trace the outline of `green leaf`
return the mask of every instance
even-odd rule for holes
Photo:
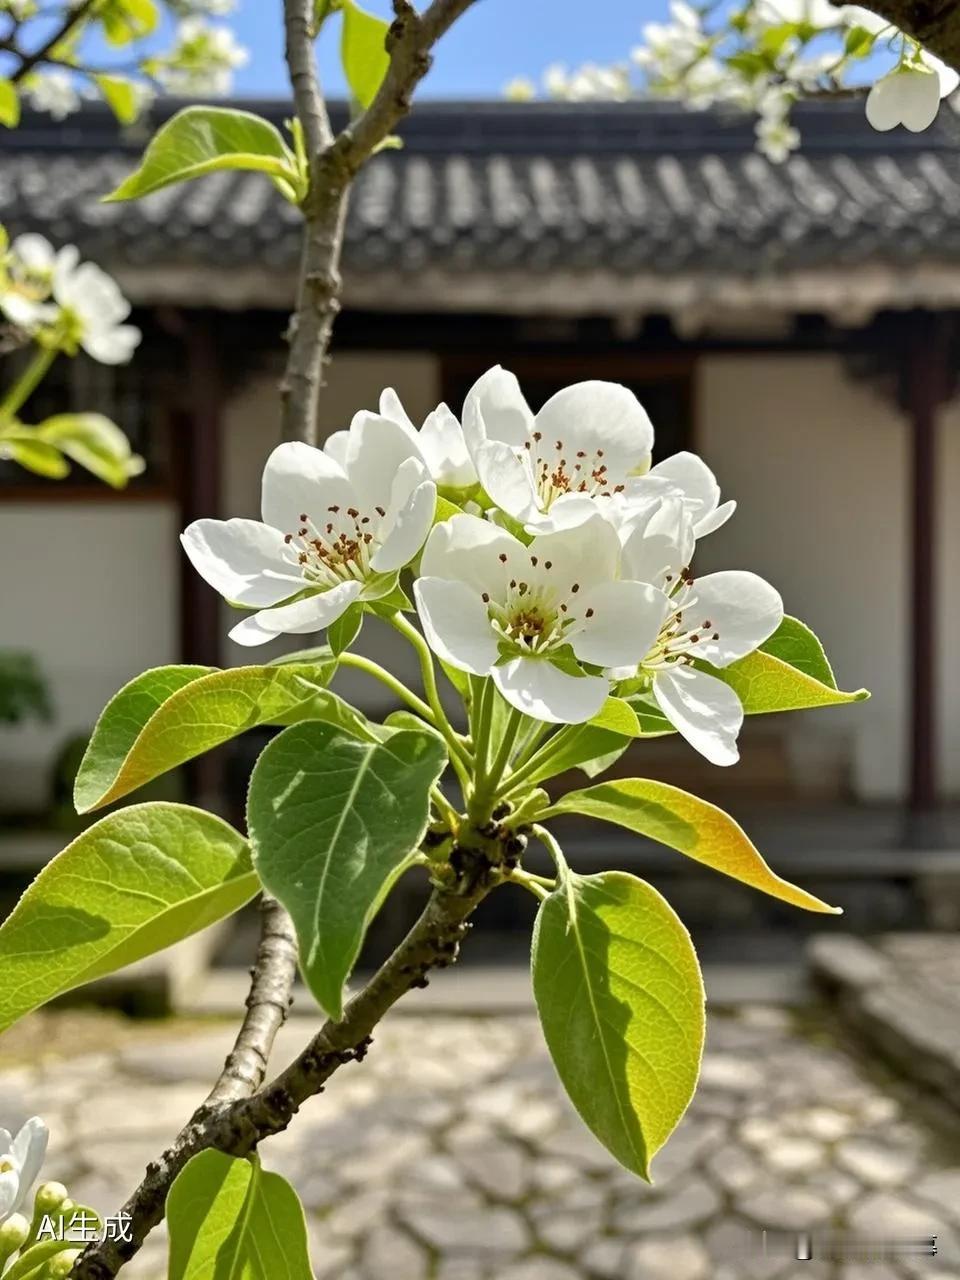
[[[312,1280],[304,1212],[294,1189],[281,1175],[263,1170],[257,1155],[242,1160],[208,1148],[192,1158],[177,1176],[170,1190],[165,1210],[170,1234],[168,1280]]]
[[[610,822],[664,844],[712,868],[797,907],[816,912],[835,913],[840,911],[778,876],[772,871],[739,825],[721,809],[678,788],[650,779],[620,779],[564,795],[549,809],[549,815],[578,814]]]
[[[778,628],[760,647],[761,651],[769,654],[792,666],[832,689],[837,689],[835,677],[822,645],[815,633],[801,621],[788,615],[783,620]]]
[[[260,171],[296,184],[298,180],[294,158],[278,130],[268,121],[248,112],[225,108],[193,106],[180,111],[161,127],[146,148],[140,167],[104,200],[111,201],[137,199],[171,184],[196,178],[219,170],[232,169]]]
[[[362,108],[366,108],[373,101],[386,74],[390,62],[385,45],[390,24],[363,9],[353,0],[344,0],[341,46],[341,59],[344,73],[352,95]]]
[[[0,79],[0,124],[9,128],[16,128],[20,120],[21,108],[19,96],[15,85],[7,79]]]
[[[459,506],[445,497],[438,494],[436,501],[434,520],[434,524],[444,522],[458,515],[464,514],[463,509]]]
[[[587,723],[591,726],[631,737],[640,736],[641,728],[636,713],[629,703],[623,699],[611,696],[606,699],[599,712]]]
[[[5,432],[0,443],[0,457],[4,454],[29,471],[49,479],[61,479],[70,473],[70,465],[59,450],[52,446],[27,437],[26,432],[30,429],[24,428],[14,436],[12,431]]]
[[[104,415],[93,413],[55,415],[45,420],[35,428],[38,439],[55,447],[103,481],[118,489],[124,488],[131,477],[141,474],[144,468],[144,459],[132,452],[127,437],[120,428]]]
[[[159,19],[159,12],[153,0],[101,0],[95,13],[102,23],[107,42],[115,46],[122,46],[149,35],[156,29]]]
[[[343,987],[353,967],[367,929],[393,884],[410,863],[428,824],[430,786],[440,777],[446,758],[444,747],[432,733],[399,731],[382,743],[362,743],[324,724],[302,724],[284,731],[266,747],[253,770],[248,797],[247,819],[256,865],[265,886],[290,912],[298,934],[301,966],[306,982],[323,1009],[336,1020],[342,1016]]]
[[[333,655],[337,658],[350,647],[360,632],[363,620],[364,604],[356,604],[349,607],[341,616],[328,626],[326,631],[328,644]]]
[[[257,725],[287,723],[303,718],[332,719],[342,724],[351,714],[361,730],[364,720],[322,686],[330,671],[323,663],[285,666],[243,667],[222,671],[201,667],[167,667],[148,671],[120,690],[106,707],[95,728],[75,780],[74,801],[79,814],[102,807],[170,770]]]
[[[879,33],[873,33],[861,26],[853,26],[847,30],[844,41],[844,51],[846,55],[855,58],[868,56],[871,51]]]
[[[555,753],[531,774],[529,781],[532,786],[575,767],[583,767],[596,759],[622,753],[632,740],[620,734],[588,724],[575,726],[570,734],[564,733],[561,744]]]
[[[151,955],[235,912],[258,892],[259,883],[252,869],[246,840],[218,817],[180,804],[151,803],[128,807],[101,819],[78,837],[40,872],[0,930],[0,1030],[62,993]]]
[[[139,115],[143,99],[135,83],[121,76],[100,74],[93,77],[102,95],[120,124],[127,125],[134,123]]]
[[[567,1094],[591,1131],[625,1167],[649,1181],[650,1161],[676,1127],[693,1094],[699,1072],[704,1036],[704,992],[697,958],[688,933],[666,901],[648,884],[624,872],[606,872],[585,877],[572,874],[541,904],[533,940],[533,982],[535,998],[548,1049]]]

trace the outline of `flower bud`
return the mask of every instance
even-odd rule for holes
[[[47,1263],[45,1267],[39,1274],[39,1280],[67,1280],[73,1268],[74,1264],[83,1250],[78,1248],[65,1250],[59,1253]]]
[[[7,1218],[0,1226],[0,1271],[7,1261],[26,1241],[29,1235],[30,1225],[26,1218],[17,1212]]]
[[[47,1214],[52,1215],[57,1213],[68,1198],[67,1188],[60,1182],[49,1181],[40,1185],[37,1190],[34,1203],[34,1217],[40,1217]]]

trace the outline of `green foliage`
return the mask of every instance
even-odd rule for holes
[[[130,479],[142,473],[144,469],[144,459],[132,452],[127,437],[120,428],[104,415],[90,412],[54,415],[33,428],[20,428],[33,432],[37,441],[46,446],[50,446],[78,464],[112,487],[118,489],[124,488]]]
[[[134,123],[139,116],[142,96],[136,84],[123,76],[100,74],[93,77],[104,99],[110,107],[119,123],[125,126]]]
[[[359,634],[362,626],[364,608],[363,604],[356,604],[351,606],[334,622],[327,629],[327,641],[334,657],[338,657],[351,646]]]
[[[622,779],[567,793],[548,810],[549,815],[577,814],[614,823],[640,835],[653,839],[748,885],[798,907],[815,912],[836,913],[836,909],[774,874],[740,826],[721,809],[678,788],[649,779]]]
[[[260,171],[280,181],[281,189],[303,196],[302,181],[295,156],[274,126],[256,115],[234,109],[211,107],[188,107],[178,113],[159,129],[147,147],[139,168],[105,199],[111,201],[138,199],[171,184],[196,178],[219,170],[234,169]]]
[[[78,813],[98,809],[133,791],[145,783],[249,729],[265,724],[288,724],[302,718],[326,719],[362,733],[365,719],[323,686],[332,673],[331,664],[310,664],[235,668],[223,671],[202,667],[176,666],[149,670],[121,689],[104,710],[96,726],[77,777],[74,796]]]
[[[0,78],[0,125],[10,128],[15,128],[19,123],[21,110],[19,97],[16,86],[8,80]]]
[[[100,0],[97,9],[97,16],[102,24],[105,37],[109,44],[119,47],[124,46],[151,34],[156,30],[159,20],[159,12],[154,0]]]
[[[385,45],[390,24],[365,10],[353,0],[342,0],[343,24],[341,38],[341,61],[351,94],[361,107],[366,108],[374,99],[387,72],[389,60]]]
[[[184,805],[156,803],[129,807],[102,819],[78,837],[40,872],[0,930],[0,968],[4,976],[0,996],[0,1031],[56,996],[155,953],[229,915],[254,896],[258,888],[246,841],[222,819]]]
[[[534,994],[548,1049],[567,1094],[591,1131],[624,1166],[647,1180],[650,1176],[650,1161],[672,1132],[692,1097],[698,1076],[704,1036],[704,994],[696,955],[687,931],[664,899],[649,885],[621,871],[581,877],[571,873],[542,904],[535,927],[532,962]]]
[[[167,1218],[170,1238],[168,1280],[312,1280],[303,1208],[292,1186],[281,1175],[263,1170],[257,1155],[241,1160],[215,1150],[206,1150],[191,1158],[173,1183],[167,1202]]]
[[[344,985],[352,969],[368,927],[394,883],[411,862],[428,824],[430,786],[439,778],[446,761],[445,747],[432,732],[399,731],[380,743],[363,742],[326,724],[310,723],[289,728],[267,746],[254,768],[249,789],[247,817],[256,866],[264,885],[289,910],[297,930],[301,967],[306,981],[321,1007],[336,1020],[342,1016]]]

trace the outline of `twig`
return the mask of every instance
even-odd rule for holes
[[[349,191],[353,178],[410,108],[413,90],[430,68],[432,46],[475,0],[436,0],[419,16],[408,0],[393,0],[396,17],[388,32],[386,47],[391,59],[383,82],[371,105],[334,139],[328,139],[329,126],[315,73],[309,23],[310,5],[304,0],[285,0],[286,53],[298,114],[303,121],[310,158],[310,192],[304,206],[305,226],[299,294],[288,332],[290,353],[281,387],[282,438],[318,443],[317,402],[334,323],[340,309],[341,280],[340,263]]]
[[[230,1101],[250,1095],[261,1086],[265,1077],[274,1040],[286,1019],[292,998],[291,993],[297,970],[297,942],[294,927],[287,911],[272,897],[264,895],[261,901],[261,933],[246,1004],[247,1012],[219,1079],[205,1101],[207,1105]]]
[[[79,24],[89,15],[98,0],[84,0],[77,7],[69,10],[68,15],[54,34],[33,52],[20,52],[21,64],[8,78],[13,84],[19,82],[38,64]]]
[[[402,943],[368,983],[346,1006],[341,1022],[327,1022],[304,1050],[275,1080],[250,1097],[201,1105],[170,1147],[148,1167],[144,1179],[120,1211],[130,1217],[130,1240],[103,1240],[89,1245],[73,1268],[73,1280],[111,1280],[138,1251],[151,1229],[162,1220],[167,1194],[178,1173],[194,1155],[210,1147],[239,1157],[250,1153],[262,1140],[285,1129],[304,1102],[318,1093],[340,1066],[365,1057],[374,1028],[396,1001],[413,987],[425,986],[429,970],[452,963],[468,928],[467,917],[501,878],[487,863],[480,863],[482,870],[457,891],[435,889],[421,916]]]

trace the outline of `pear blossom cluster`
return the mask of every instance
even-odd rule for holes
[[[732,7],[690,5],[686,0],[670,0],[670,21],[644,25],[642,42],[630,52],[629,60],[605,66],[590,62],[572,70],[556,65],[548,67],[541,80],[545,96],[570,101],[621,101],[638,95],[677,99],[697,109],[717,105],[755,113],[757,147],[773,163],[783,163],[801,144],[800,131],[790,122],[793,105],[806,95],[860,87],[866,90],[866,118],[875,129],[887,130],[900,125],[917,133],[929,127],[937,117],[941,101],[954,93],[960,82],[958,74],[913,39],[870,10],[857,5],[834,6],[829,0],[748,0]],[[515,100],[530,100],[538,94],[535,84],[525,76],[511,80],[504,91]],[[874,72],[879,59],[886,64],[879,78]]]
[[[396,593],[400,574],[409,570],[417,613],[429,648],[447,666],[493,682],[506,702],[529,718],[555,724],[581,724],[595,717],[611,693],[637,698],[662,715],[703,755],[720,766],[735,762],[743,711],[737,695],[719,673],[760,646],[781,624],[784,609],[778,591],[750,571],[730,570],[695,577],[692,565],[697,542],[721,527],[735,513],[708,466],[692,452],[680,452],[652,466],[655,428],[630,389],[607,381],[587,381],[565,387],[534,413],[513,374],[498,366],[486,372],[468,392],[459,417],[441,403],[418,429],[391,388],[382,393],[377,412],[361,411],[320,449],[301,443],[282,443],[269,455],[263,475],[261,519],[197,520],[182,533],[182,546],[197,571],[232,604],[251,611],[229,633],[240,645],[259,646],[282,634],[309,634],[330,626],[351,609],[373,605]]]
[[[140,330],[126,321],[131,309],[113,279],[92,262],[81,262],[78,250],[72,244],[55,249],[43,236],[27,232],[14,240],[6,253],[0,253],[0,315],[21,334],[44,346],[75,354],[79,348],[103,364],[127,363],[140,341]]]

